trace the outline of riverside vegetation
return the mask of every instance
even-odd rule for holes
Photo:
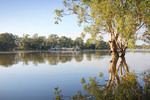
[[[4,33],[0,34],[0,50],[3,51],[10,51],[15,49],[18,50],[48,50],[52,48],[72,48],[77,46],[78,47],[82,49],[109,49],[109,45],[108,42],[102,41],[103,40],[99,41],[95,42],[97,43],[93,43],[89,40],[91,39],[86,39],[88,40],[84,43],[83,39],[80,37],[78,37],[74,40],[72,40],[72,39],[65,36],[58,37],[56,34],[50,34],[48,38],[47,38],[44,36],[38,36],[38,34],[35,34],[31,37],[27,34],[22,37],[20,37],[16,35],[14,35],[10,33]]]
[[[0,36],[0,51],[4,51],[21,50],[48,50],[52,48],[63,48],[61,47],[71,48],[76,47],[76,46],[82,49],[103,49],[108,50],[110,49],[109,44],[109,43],[102,40],[96,41],[95,43],[91,42],[91,38],[87,39],[85,43],[81,37],[78,37],[74,40],[71,39],[71,38],[64,36],[59,37],[55,34],[50,34],[48,38],[47,38],[44,36],[38,36],[38,34],[34,34],[32,37],[27,34],[22,37],[17,36],[10,33],[1,33]],[[141,49],[150,49],[150,45],[136,45],[136,47],[134,48]]]

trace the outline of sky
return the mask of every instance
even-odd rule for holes
[[[28,35],[33,36],[33,34],[38,33],[39,36],[44,36],[48,37],[51,34],[56,34],[60,37],[61,36],[65,36],[70,37],[73,39],[80,36],[80,34],[83,30],[83,26],[80,26],[80,28],[77,24],[77,17],[73,15],[67,16],[61,19],[64,20],[58,24],[54,24],[56,15],[54,14],[55,9],[61,9],[63,6],[62,2],[64,1],[62,0],[0,0],[0,33],[6,33],[4,32],[12,33],[21,37],[25,34],[30,34]],[[107,35],[103,37],[105,41],[108,41],[109,37]],[[144,42],[138,41],[138,44],[142,44]],[[86,38],[87,39],[89,36],[86,37]]]
[[[8,32],[11,33],[21,36],[23,36],[23,34],[28,34],[31,36],[36,33],[38,33],[40,37],[41,36],[47,36],[51,34],[56,34],[59,36],[66,36],[70,37],[74,39],[75,37],[79,36],[83,29],[83,27],[79,27],[76,22],[77,22],[77,17],[72,15],[71,16],[67,16],[62,19],[63,21],[57,25],[58,24],[54,24],[55,20],[55,12],[54,14],[55,9],[61,9],[63,6],[62,1],[64,0],[0,0],[0,33]]]

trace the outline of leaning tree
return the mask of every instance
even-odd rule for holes
[[[83,22],[84,27],[85,26],[82,34],[83,38],[86,34],[90,34],[93,40],[95,41],[102,38],[103,34],[107,34],[111,37],[109,42],[112,55],[113,56],[119,56],[118,49],[121,53],[120,56],[123,57],[125,56],[125,52],[127,47],[131,49],[134,48],[136,40],[150,37],[150,0],[64,0],[63,2],[64,6],[65,7],[60,10],[55,10],[57,16],[56,17],[56,22],[54,23],[58,24],[58,21],[61,21],[61,18],[67,15],[75,14],[78,18],[78,21],[77,21],[80,26]]]

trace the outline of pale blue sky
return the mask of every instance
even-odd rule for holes
[[[76,22],[77,22],[76,17],[71,15],[72,16],[67,16],[63,18],[63,22],[62,22],[58,25],[54,24],[55,18],[54,20],[55,15],[54,10],[57,9],[61,8],[63,7],[62,2],[64,0],[0,0],[0,33],[8,32],[21,36],[23,36],[23,34],[30,34],[31,36],[36,33],[37,33],[41,36],[47,36],[50,34],[58,34],[58,36],[62,36],[63,35],[68,36],[74,38],[81,35],[79,34],[81,33],[83,28],[78,26]]]
[[[46,36],[46,37],[51,34],[56,34],[59,36],[65,36],[70,37],[73,39],[74,39],[78,36],[79,36],[83,29],[83,27],[79,27],[77,24],[77,17],[73,15],[67,16],[62,19],[63,21],[58,25],[54,24],[55,20],[54,18],[55,16],[54,10],[57,9],[61,9],[63,6],[62,1],[64,0],[0,0],[0,33],[8,32],[11,33],[21,36],[23,36],[23,34],[28,34],[31,36],[36,33],[38,33],[40,37],[41,36]],[[109,37],[105,35],[104,40],[107,41],[108,41]],[[138,44],[144,43],[142,42],[138,42]]]

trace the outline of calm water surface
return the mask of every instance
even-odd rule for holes
[[[22,52],[2,53],[0,53],[0,100],[49,100],[53,99],[54,95],[54,88],[58,86],[59,86],[59,88],[63,90],[63,94],[67,96],[71,96],[75,94],[78,90],[82,90],[82,85],[80,84],[80,80],[83,76],[86,80],[90,77],[98,76],[100,72],[103,72],[104,76],[104,77],[107,81],[109,79],[109,75],[108,71],[110,66],[109,62],[111,59],[110,53],[106,51],[94,51],[72,52],[26,52],[20,51]],[[133,52],[127,52],[126,57],[126,61],[129,67],[129,72],[141,73],[145,71],[149,71],[150,69],[150,52],[146,51],[144,52],[138,51],[140,52],[131,53]],[[139,82],[143,85],[145,83]]]

